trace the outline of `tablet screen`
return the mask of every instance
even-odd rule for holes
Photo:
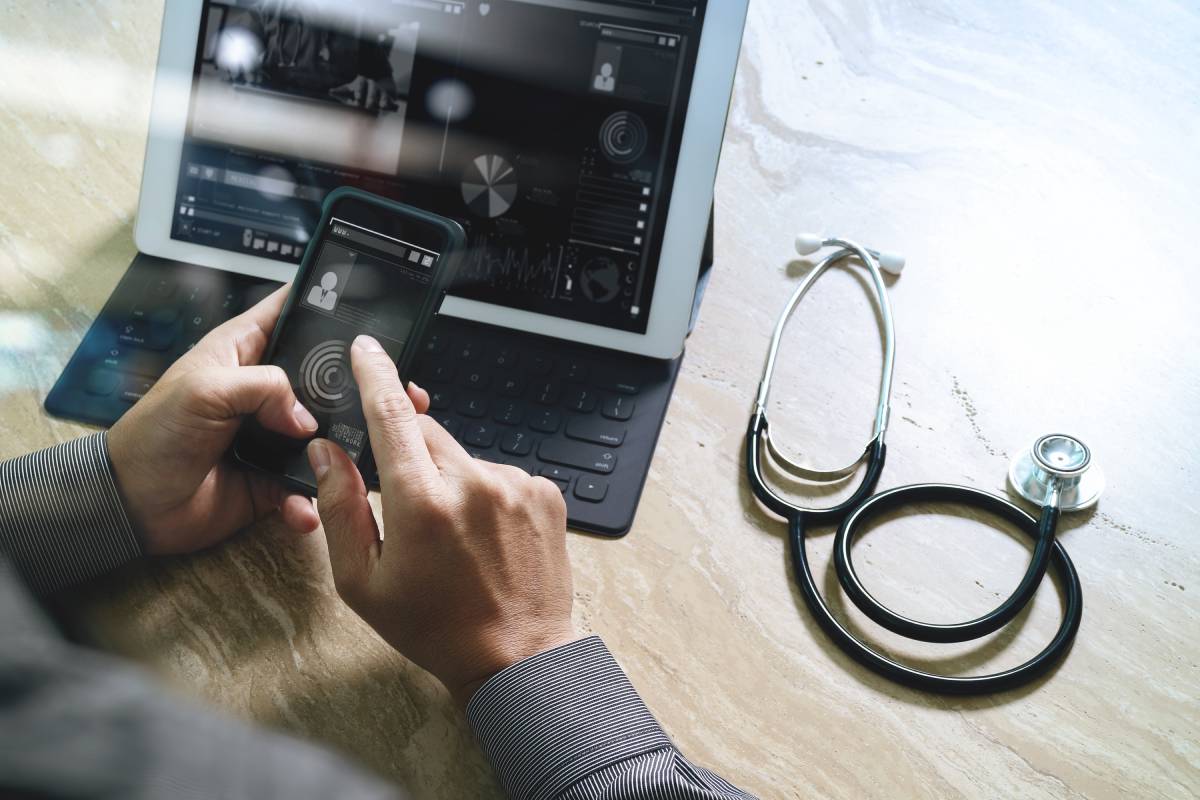
[[[351,185],[447,216],[464,224],[470,244],[451,293],[462,297],[637,333],[646,329],[707,0],[247,0],[224,2],[205,0],[171,236],[176,239],[298,264],[320,215],[320,202],[333,187]]]

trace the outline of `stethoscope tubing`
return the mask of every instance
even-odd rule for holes
[[[998,496],[968,487],[936,483],[927,483],[891,489],[872,496],[850,512],[839,526],[834,543],[835,566],[839,581],[849,597],[869,618],[886,629],[911,639],[929,642],[946,643],[971,641],[992,633],[1011,622],[1032,599],[1043,579],[1050,562],[1058,513],[1056,508],[1044,508],[1039,519],[1035,519],[1018,507]],[[1015,590],[995,609],[971,621],[948,624],[925,623],[896,614],[874,598],[859,579],[850,553],[857,531],[872,518],[905,505],[943,502],[976,507],[1005,519],[1033,536],[1035,544],[1030,564]]]
[[[849,499],[826,509],[803,508],[783,498],[766,483],[762,473],[762,442],[769,425],[761,409],[752,416],[747,432],[746,466],[752,492],[764,506],[787,521],[793,571],[805,602],[820,626],[839,648],[859,664],[901,685],[926,692],[957,695],[979,695],[1010,691],[1040,678],[1068,653],[1082,621],[1082,586],[1066,550],[1054,539],[1059,510],[1048,506],[1037,519],[1002,497],[968,487],[934,483],[899,487],[872,496],[886,459],[886,444],[876,439],[871,446],[862,481]],[[1034,556],[1016,590],[994,610],[970,622],[945,625],[918,622],[894,613],[870,595],[854,570],[851,549],[859,527],[876,515],[916,502],[953,502],[979,508],[1003,518],[1035,540]],[[807,557],[805,541],[808,524],[839,524],[834,546],[834,567],[840,583],[853,603],[877,624],[909,638],[928,642],[958,642],[975,640],[1008,624],[1030,603],[1049,567],[1053,567],[1065,590],[1066,600],[1062,623],[1049,645],[1025,663],[1004,671],[980,676],[944,676],[904,665],[873,648],[838,621],[819,591]]]
[[[1082,591],[1078,575],[1065,549],[1056,540],[1050,547],[1050,562],[1066,590],[1066,607],[1062,623],[1052,640],[1041,652],[1022,664],[1000,672],[978,676],[953,676],[936,674],[903,664],[879,652],[853,634],[835,617],[818,590],[806,553],[805,515],[801,513],[788,518],[790,548],[795,576],[807,606],[820,626],[840,649],[858,663],[882,676],[907,687],[927,692],[951,695],[981,695],[1005,692],[1024,686],[1046,674],[1070,649],[1082,621]],[[1038,536],[1037,521],[1029,516],[1030,524],[1017,526],[1031,536]]]

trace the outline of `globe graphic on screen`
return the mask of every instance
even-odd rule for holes
[[[584,295],[593,302],[604,303],[611,301],[618,295],[620,288],[620,270],[618,266],[612,259],[605,257],[596,257],[585,263],[581,270],[580,277],[580,284]]]

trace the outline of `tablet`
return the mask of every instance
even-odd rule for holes
[[[290,280],[320,214],[321,199],[337,186],[354,186],[457,220],[469,234],[469,248],[442,313],[661,359],[679,355],[688,326],[748,0],[167,0],[135,237],[140,250],[152,255],[279,280]]]

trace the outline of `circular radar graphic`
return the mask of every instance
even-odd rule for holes
[[[348,347],[344,341],[332,340],[315,346],[303,359],[300,368],[300,388],[306,401],[317,410],[329,413],[338,413],[349,409],[354,404],[354,387],[347,357]]]
[[[580,277],[581,288],[587,299],[597,303],[608,303],[618,295],[620,287],[620,270],[616,262],[606,257],[595,257],[586,262],[581,270]]]
[[[646,124],[640,116],[631,112],[623,111],[612,115],[602,124],[600,132],[600,145],[605,156],[612,162],[618,164],[630,164],[641,158],[647,148],[649,136]]]
[[[497,155],[480,155],[467,169],[462,182],[462,194],[467,207],[478,216],[488,218],[496,218],[502,216],[511,208],[517,197],[518,191],[518,183],[515,169],[506,159]]]

